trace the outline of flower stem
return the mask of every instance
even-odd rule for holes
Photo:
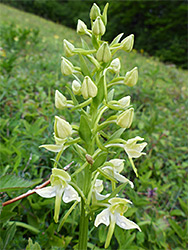
[[[87,213],[86,215],[85,204],[82,198],[81,203],[81,213],[80,222],[79,235],[79,239],[78,250],[87,250],[88,233],[88,225],[89,219]]]

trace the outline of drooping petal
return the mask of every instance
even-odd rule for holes
[[[107,227],[110,223],[110,212],[108,208],[105,209],[100,213],[97,215],[95,220],[94,225],[97,227],[102,223],[106,225]]]
[[[45,187],[40,189],[36,189],[35,192],[39,195],[44,198],[51,198],[56,196],[56,192],[57,186],[48,186],[50,187]]]
[[[57,223],[58,222],[60,209],[61,201],[62,194],[64,190],[62,188],[60,184],[58,187],[57,185],[56,192],[55,206],[54,221]]]
[[[39,146],[42,147],[50,151],[55,152],[60,152],[62,150],[63,146],[64,145],[58,145],[48,144],[47,145],[43,145]]]
[[[116,172],[114,172],[114,178],[120,182],[126,183],[127,182],[130,184],[131,188],[134,188],[134,184],[132,182],[122,175]]]
[[[139,230],[140,231],[141,231],[140,227],[135,223],[132,221],[123,216],[122,216],[118,213],[116,213],[116,224],[120,227],[127,230],[130,229],[135,229],[135,228]]]
[[[67,185],[64,190],[63,198],[62,198],[65,203],[72,202],[70,201],[77,200],[78,202],[80,201],[80,197],[79,197],[77,192],[72,186],[68,185]]]
[[[96,200],[103,200],[107,198],[110,194],[103,195],[101,194],[97,191],[95,191],[94,194],[96,198]]]

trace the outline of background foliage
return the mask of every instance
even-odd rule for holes
[[[134,32],[136,38],[135,43],[135,48],[141,52],[145,51],[151,55],[156,56],[165,62],[173,63],[184,68],[188,67],[187,60],[187,4],[187,0],[173,0],[163,1],[157,0],[151,1],[147,0],[127,1],[118,1],[96,0],[95,2],[102,7],[108,2],[110,2],[110,8],[108,13],[109,19],[107,32],[105,36],[107,40],[111,40],[119,33],[123,32],[128,35]],[[16,0],[3,0],[1,1],[18,8],[41,16],[75,29],[78,17],[89,25],[89,20],[87,16],[88,9],[90,9],[93,2],[92,0],[79,0],[75,1],[71,0],[24,0],[20,1]]]
[[[187,127],[188,103],[187,80],[188,72],[172,66],[165,65],[153,58],[140,55],[135,50],[131,53],[121,53],[122,75],[135,66],[139,68],[139,82],[134,88],[119,86],[115,92],[117,100],[123,95],[130,95],[135,109],[135,118],[131,130],[123,135],[125,139],[140,135],[148,142],[147,155],[135,161],[140,177],[136,178],[127,160],[125,166],[126,177],[135,182],[135,189],[128,188],[121,194],[130,199],[134,205],[126,214],[129,218],[137,223],[142,229],[141,233],[133,231],[124,231],[117,227],[115,231],[110,249],[135,249],[144,250],[172,249],[181,250],[186,249],[187,245],[188,213],[186,200],[188,191],[187,176],[188,159],[187,148],[188,131]],[[1,87],[0,97],[1,107],[1,117],[0,121],[1,139],[0,149],[1,157],[0,173],[1,203],[25,192],[48,179],[53,163],[54,154],[38,148],[40,144],[52,143],[53,123],[56,112],[54,105],[54,96],[56,88],[68,97],[65,86],[70,85],[72,80],[61,76],[60,69],[60,59],[63,54],[63,39],[67,39],[78,47],[80,43],[75,31],[33,15],[25,13],[1,4],[1,18],[0,22],[1,30],[1,49],[0,53]],[[8,206],[3,207],[0,218],[0,249],[12,250],[25,249],[41,249],[72,249],[77,242],[78,236],[78,206],[58,233],[57,226],[53,221],[54,199],[43,199],[35,194]],[[106,227],[102,225],[96,230],[91,221],[89,234],[90,238],[89,249],[103,249],[106,235]],[[64,166],[73,161],[72,168],[77,168],[77,154],[72,149],[66,151],[60,164]],[[62,113],[70,123],[79,121],[78,113],[71,114],[66,111]],[[62,218],[70,206],[62,203],[61,212]],[[77,58],[73,57],[72,63],[77,65]],[[109,128],[115,132],[116,126]],[[12,182],[7,183],[7,175]],[[121,153],[117,151],[117,158]]]

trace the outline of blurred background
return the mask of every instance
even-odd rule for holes
[[[109,2],[110,6],[108,14],[109,19],[107,32],[104,39],[110,40],[117,35],[123,32],[126,36],[134,32],[135,36],[135,44],[134,48],[141,52],[147,52],[149,55],[156,56],[161,60],[170,64],[175,64],[184,68],[188,68],[187,60],[188,56],[187,51],[187,25],[188,21],[187,16],[187,0],[181,0],[180,1],[174,0],[164,1],[156,0],[154,1],[132,0],[127,1],[99,0],[94,1],[103,8],[106,3]],[[0,1],[25,11],[33,13],[45,18],[72,28],[75,29],[78,18],[84,21],[89,26],[88,12],[93,2],[92,0],[74,0],[24,0],[20,1],[8,0],[2,0]]]

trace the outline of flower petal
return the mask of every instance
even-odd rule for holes
[[[52,144],[48,144],[47,145],[43,145],[39,146],[42,147],[48,150],[53,152],[57,152],[61,151],[61,150],[63,147],[63,145],[56,145]]]
[[[110,194],[103,195],[101,194],[97,191],[94,192],[96,199],[97,200],[103,200],[107,198]]]
[[[133,229],[135,228],[139,230],[140,231],[141,231],[140,227],[135,223],[132,221],[123,216],[121,216],[121,215],[117,213],[116,216],[116,224],[120,227],[127,230],[129,229]]]
[[[120,182],[126,183],[127,182],[130,184],[131,188],[134,188],[134,184],[132,182],[122,175],[116,172],[114,172],[114,178]]]
[[[47,198],[51,198],[56,196],[56,192],[57,186],[50,186],[48,187],[43,188],[39,189],[36,189],[35,192],[42,197]]]
[[[65,187],[65,188],[63,196],[63,198],[62,198],[65,203],[72,202],[70,201],[77,200],[78,202],[80,201],[80,197],[79,197],[77,192],[72,186],[68,185]]]
[[[94,225],[97,227],[102,223],[106,225],[107,227],[110,223],[110,212],[108,208],[105,209],[100,213],[97,215],[95,220]]]

